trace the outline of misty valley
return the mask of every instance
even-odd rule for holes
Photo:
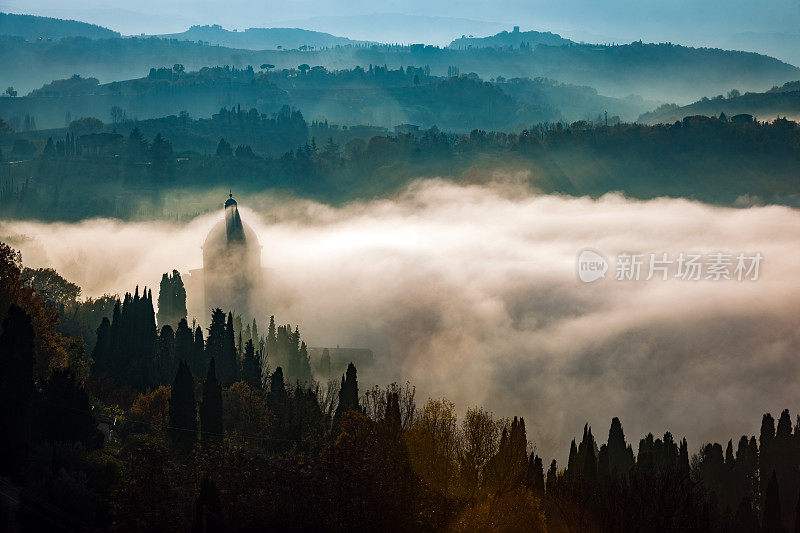
[[[472,0],[457,8],[413,1],[398,13],[336,0],[268,6],[239,0],[227,8],[184,2],[131,6],[114,0],[59,6],[42,0],[0,14],[0,340],[0,531],[329,531],[800,532],[800,365],[800,55],[800,4],[769,0],[760,5],[684,4],[647,0],[634,7],[612,0],[600,7],[580,0],[559,4],[502,2],[495,12]]]

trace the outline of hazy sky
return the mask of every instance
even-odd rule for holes
[[[388,41],[410,34],[418,25],[416,42],[434,42],[451,39],[465,33],[493,31],[495,22],[507,27],[516,23],[524,29],[551,30],[576,39],[629,41],[634,40],[705,43],[719,41],[737,32],[796,32],[800,22],[800,0],[765,0],[757,3],[747,0],[566,0],[558,2],[547,0],[508,0],[501,2],[487,2],[483,0],[462,0],[455,2],[420,0],[386,0],[378,4],[362,0],[293,0],[282,2],[264,2],[260,0],[230,0],[223,3],[216,0],[181,0],[171,1],[141,0],[134,3],[122,0],[79,0],[66,4],[61,0],[1,0],[0,10],[81,19],[107,26],[127,34],[183,31],[188,25],[218,23],[230,28],[265,26],[297,25],[341,34],[346,30],[350,37]],[[375,13],[394,13],[419,16],[461,18],[455,25],[439,21],[440,28],[407,19],[393,22],[384,18],[375,20],[352,18]]]
[[[309,345],[371,347],[378,353],[378,366],[358,369],[361,386],[409,378],[418,388],[418,398],[448,396],[462,410],[480,403],[502,416],[524,415],[531,439],[544,456],[564,458],[570,441],[588,421],[603,439],[613,416],[621,417],[628,437],[635,443],[648,431],[688,436],[692,453],[704,442],[757,433],[762,414],[770,410],[775,417],[797,397],[800,344],[798,300],[800,296],[800,212],[785,207],[719,208],[685,200],[632,201],[613,194],[599,199],[542,196],[515,185],[463,186],[432,180],[413,184],[396,198],[331,207],[308,201],[280,201],[270,197],[240,198],[243,217],[259,234],[270,289],[267,304],[280,323],[297,323]],[[222,216],[221,211],[184,224],[98,220],[73,223],[0,222],[0,237],[23,250],[23,261],[34,266],[51,266],[85,288],[87,295],[132,290],[135,284],[155,286],[163,273],[178,267],[182,272],[202,266],[201,245],[209,228]],[[764,256],[759,281],[601,281],[586,285],[577,280],[575,262],[578,252],[589,246],[613,258],[620,252],[761,252]]]

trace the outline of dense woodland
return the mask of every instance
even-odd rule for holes
[[[353,69],[357,66],[380,65],[393,69],[410,65],[421,67],[427,65],[434,75],[445,75],[453,66],[464,73],[473,72],[484,79],[498,77],[545,77],[565,83],[594,87],[602,94],[618,97],[637,94],[647,99],[691,101],[706,94],[715,94],[733,89],[762,90],[797,79],[800,72],[797,68],[769,57],[752,53],[680,46],[669,43],[651,44],[639,42],[615,46],[574,44],[558,46],[539,45],[535,47],[453,49],[421,44],[409,45],[352,45],[316,50],[250,50],[231,48],[184,40],[135,37],[114,39],[94,39],[83,37],[72,37],[51,41],[28,41],[21,37],[0,36],[0,63],[7,66],[7,76],[23,94],[54,79],[67,78],[75,73],[110,81],[136,78],[155,65],[167,67],[179,62],[190,71],[209,66],[229,66],[238,68],[270,64],[279,69],[291,69],[303,64],[324,67],[329,70]]]
[[[29,116],[40,129],[66,126],[72,118],[91,115],[107,122],[120,122],[128,118],[148,119],[186,112],[193,116],[208,117],[223,107],[240,106],[269,115],[286,105],[297,108],[307,117],[352,126],[362,124],[391,128],[399,124],[410,123],[425,128],[435,125],[449,131],[469,131],[476,128],[510,130],[523,123],[593,118],[604,112],[631,120],[655,106],[637,98],[616,99],[600,96],[593,88],[564,84],[543,78],[531,79],[525,78],[481,80],[476,74],[461,74],[454,66],[447,77],[431,75],[429,67],[400,67],[395,69],[374,65],[334,71],[302,64],[290,69],[272,70],[268,64],[259,69],[252,68],[208,67],[196,72],[186,72],[181,64],[166,68],[152,68],[146,77],[103,84],[96,78],[85,78],[78,75],[48,83],[24,96],[0,99],[0,115],[18,129],[25,126],[24,117]]]
[[[673,124],[650,126],[631,124],[605,125],[601,117],[598,122],[536,124],[518,134],[477,130],[465,135],[448,134],[434,127],[424,131],[377,135],[364,139],[359,135],[370,129],[344,129],[328,123],[307,123],[299,112],[285,108],[271,117],[237,107],[221,110],[210,119],[196,120],[184,115],[156,120],[105,125],[97,119],[85,118],[72,121],[69,128],[51,131],[13,132],[8,124],[0,148],[5,163],[0,163],[0,212],[4,217],[52,220],[76,220],[97,216],[122,218],[192,217],[204,211],[191,202],[165,204],[169,197],[235,186],[242,196],[270,191],[334,202],[392,194],[417,178],[436,177],[474,181],[480,175],[490,176],[497,172],[524,173],[530,185],[544,192],[598,196],[616,190],[633,197],[681,196],[724,205],[763,202],[797,205],[796,179],[800,162],[800,125],[782,118],[769,123],[694,116]],[[286,151],[278,156],[266,155],[282,146]]]
[[[776,419],[765,413],[759,435],[735,437],[726,443],[690,444],[667,433],[628,442],[619,419],[613,418],[607,437],[597,438],[588,424],[570,446],[566,464],[540,457],[523,418],[504,418],[474,406],[459,417],[453,404],[444,398],[417,402],[412,384],[360,389],[355,366],[331,369],[324,352],[314,372],[297,327],[247,324],[216,308],[206,332],[185,322],[185,293],[178,273],[164,274],[158,291],[159,313],[154,314],[152,289],[101,300],[80,300],[80,289],[51,270],[22,269],[20,254],[0,243],[0,395],[5,406],[0,421],[7,430],[0,455],[4,493],[14,496],[1,507],[0,520],[5,526],[32,530],[101,528],[116,531],[232,531],[310,529],[569,531],[785,531],[800,525],[800,418],[794,428],[788,409]],[[85,332],[84,325],[98,323],[94,332]]]
[[[776,117],[785,117],[796,120],[800,115],[800,81],[793,81],[772,88],[762,93],[748,92],[743,94],[737,90],[729,91],[725,96],[721,94],[711,98],[706,97],[686,106],[680,106],[673,104],[665,104],[650,112],[644,113],[639,117],[639,121],[645,123],[663,123],[678,120],[685,116],[694,115],[718,116],[723,115],[730,117],[742,114],[750,115],[763,120],[770,120]]]

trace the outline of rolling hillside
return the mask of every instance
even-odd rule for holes
[[[27,15],[4,13],[0,12],[0,35],[18,36],[30,41],[34,41],[42,39],[60,39],[64,37],[111,38],[120,37],[119,33],[104,27],[79,21]]]

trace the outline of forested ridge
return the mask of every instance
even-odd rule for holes
[[[690,444],[668,433],[627,441],[620,419],[613,418],[607,436],[597,437],[589,425],[570,443],[567,464],[539,456],[523,418],[499,416],[475,406],[460,415],[448,399],[429,399],[417,405],[413,384],[359,388],[356,367],[331,368],[324,352],[314,372],[298,327],[277,326],[273,317],[264,329],[215,308],[208,331],[187,325],[181,279],[179,273],[164,274],[158,291],[159,314],[154,313],[152,289],[137,290],[121,299],[80,300],[80,289],[51,270],[22,268],[20,254],[0,243],[0,370],[3,425],[8,431],[0,458],[5,494],[15,495],[0,517],[6,526],[37,530],[57,524],[65,529],[234,531],[304,529],[599,531],[783,531],[800,525],[800,418],[794,428],[788,409],[776,419],[765,413],[759,435],[735,437],[726,443]],[[86,334],[80,327],[99,320],[96,331]]]
[[[692,99],[738,87],[754,90],[765,90],[774,85],[798,79],[798,68],[772,58],[753,53],[706,48],[694,48],[666,43],[653,44],[638,42],[613,46],[586,44],[556,46],[540,45],[535,47],[450,49],[429,45],[352,45],[316,50],[249,50],[210,45],[200,42],[150,37],[135,37],[115,39],[92,39],[84,37],[69,37],[56,41],[30,42],[21,37],[0,36],[0,62],[10,67],[5,78],[25,93],[54,79],[69,77],[76,73],[109,82],[135,78],[153,66],[170,66],[178,62],[190,70],[226,65],[239,68],[269,64],[281,69],[295,68],[302,64],[324,67],[330,70],[351,69],[357,66],[380,65],[393,69],[410,65],[421,68],[427,65],[435,75],[443,75],[454,67],[465,73],[473,72],[485,79],[496,77],[546,77],[568,83],[594,87],[603,94],[620,97],[636,93],[648,99]]]
[[[686,197],[722,205],[749,205],[753,203],[797,204],[796,179],[800,157],[800,125],[788,120],[731,122],[725,118],[694,116],[672,124],[650,126],[624,123],[606,126],[602,118],[597,122],[535,124],[517,133],[478,130],[459,135],[432,129],[382,134],[371,128],[344,128],[325,122],[307,122],[299,112],[286,107],[272,117],[239,107],[221,110],[210,119],[195,120],[185,114],[151,121],[128,121],[107,125],[94,118],[75,119],[66,130],[14,132],[9,126],[0,141],[4,162],[0,162],[0,212],[4,217],[52,220],[77,220],[98,216],[124,219],[172,217],[189,218],[200,214],[191,205],[166,212],[165,199],[186,193],[195,194],[233,186],[244,195],[270,192],[317,199],[334,203],[391,195],[417,179],[440,177],[460,181],[495,172],[524,173],[530,186],[547,193],[599,196],[615,190],[642,200],[661,196]]]
[[[275,70],[271,64],[256,68],[207,67],[194,72],[186,72],[183,65],[151,69],[146,77],[100,84],[98,78],[75,75],[48,83],[24,96],[0,99],[0,115],[13,125],[22,126],[23,117],[30,116],[38,127],[47,129],[67,125],[72,117],[92,116],[108,122],[123,119],[150,119],[183,112],[206,118],[223,107],[240,106],[266,114],[274,113],[285,105],[296,107],[308,117],[352,126],[362,124],[392,128],[398,124],[411,123],[426,128],[436,125],[448,131],[468,131],[475,128],[512,129],[521,123],[594,118],[603,112],[631,120],[652,107],[640,98],[616,99],[602,96],[590,87],[564,84],[545,78],[494,78],[484,81],[474,74],[461,74],[453,67],[448,77],[432,75],[429,67],[406,66],[395,69],[374,65],[331,71],[319,66],[299,65],[295,68]]]

